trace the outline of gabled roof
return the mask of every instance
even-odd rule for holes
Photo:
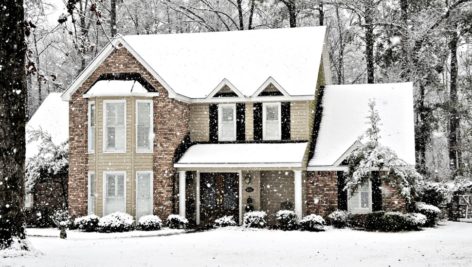
[[[197,144],[192,146],[186,151],[182,157],[174,166],[177,168],[259,168],[302,168],[303,160],[308,143],[247,143],[245,144]]]
[[[374,100],[381,120],[380,131],[381,138],[380,143],[393,149],[401,159],[405,160],[408,164],[415,165],[414,113],[413,106],[413,83],[395,83],[393,84],[365,84],[343,85],[329,85],[325,87],[322,102],[323,109],[320,127],[313,158],[309,162],[308,167],[333,166],[339,165],[348,152],[356,147],[356,142],[369,126],[367,120],[369,110],[368,105],[370,98]]]
[[[69,136],[69,107],[68,102],[61,100],[61,93],[50,93],[36,111],[26,125],[26,139],[29,139],[29,130],[39,130],[41,129],[49,133],[53,142],[58,145],[68,140]],[[35,155],[39,151],[38,147],[39,143],[34,141],[26,144],[26,158],[29,158]]]
[[[71,95],[81,84],[103,61],[112,51],[121,45],[130,51],[138,60],[169,91],[170,98],[178,98],[182,100],[201,99],[206,98],[220,81],[227,80],[245,96],[250,97],[271,77],[289,96],[314,96],[320,64],[326,55],[323,51],[325,42],[325,27],[302,27],[298,28],[204,33],[179,34],[137,35],[118,37],[108,46],[103,51],[72,84],[64,94],[63,98],[68,101]]]
[[[138,81],[130,80],[100,80],[95,83],[87,92],[83,97],[91,97],[114,96],[155,96],[159,94],[156,92],[148,92],[146,88]]]

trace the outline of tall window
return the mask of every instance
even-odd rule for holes
[[[91,172],[88,175],[88,214],[95,214],[95,209],[96,191],[96,184],[95,173]]]
[[[104,111],[105,115],[104,126],[104,152],[125,152],[126,148],[125,144],[126,142],[126,127],[125,116],[126,110],[125,106],[126,102],[123,100],[109,100],[104,102]]]
[[[353,193],[348,192],[348,210],[353,213],[366,213],[371,211],[372,209],[372,194],[371,185],[370,181],[367,181],[357,188],[357,190]]]
[[[137,100],[136,103],[136,146],[137,152],[152,152],[153,138],[153,125],[152,121],[153,115],[152,101],[146,100]]]
[[[138,219],[142,216],[146,215],[150,215],[153,213],[152,184],[153,186],[152,175],[152,171],[138,171],[136,174],[136,218]]]
[[[88,151],[89,153],[93,153],[95,149],[95,102],[89,102],[88,107]]]
[[[263,103],[263,140],[281,140],[281,103]]]
[[[219,123],[218,128],[218,139],[221,141],[236,141],[236,104],[219,104],[218,107],[218,119]]]
[[[104,215],[119,211],[124,212],[126,211],[125,200],[125,172],[104,172],[104,182],[105,186],[104,195],[105,193],[104,200]]]

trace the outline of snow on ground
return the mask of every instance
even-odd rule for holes
[[[105,239],[84,240],[72,238],[65,240],[48,237],[29,237],[31,242],[42,254],[34,256],[0,259],[0,265],[13,266],[469,266],[472,262],[472,224],[449,222],[442,226],[418,232],[394,233],[383,233],[356,231],[348,229],[329,229],[325,232],[317,233],[295,231],[291,232],[268,230],[256,230],[237,228],[221,229],[203,232],[156,237]]]

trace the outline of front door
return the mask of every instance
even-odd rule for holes
[[[201,225],[212,225],[215,220],[223,216],[233,216],[234,220],[238,223],[239,213],[239,181],[237,173],[201,173],[200,178],[200,188],[201,204],[200,209]]]

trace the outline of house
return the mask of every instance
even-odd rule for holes
[[[69,109],[68,102],[62,101],[61,97],[61,93],[53,93],[48,95],[29,120],[26,125],[26,164],[28,165],[32,159],[37,157],[44,145],[36,136],[38,131],[49,135],[53,144],[58,146],[67,141],[69,137]],[[29,209],[33,209],[37,211],[47,209],[52,212],[58,209],[62,209],[66,200],[64,196],[67,194],[67,188],[64,188],[65,180],[60,178],[67,178],[67,175],[60,177],[55,177],[55,179],[49,179],[36,183],[26,180],[25,208]]]
[[[76,79],[61,97],[69,102],[70,138],[69,208],[72,215],[77,216],[93,213],[102,216],[119,210],[137,216],[154,213],[165,219],[170,213],[179,213],[197,224],[209,224],[222,215],[232,215],[241,223],[244,212],[251,210],[265,210],[271,222],[279,209],[293,209],[299,217],[312,213],[325,215],[338,208],[359,212],[370,211],[372,206],[371,186],[363,186],[361,191],[349,197],[340,184],[346,168],[342,161],[356,145],[357,137],[366,130],[367,103],[372,97],[378,101],[383,124],[383,141],[410,163],[414,164],[413,98],[412,83],[376,85],[350,85],[332,86],[325,42],[326,27],[300,28],[210,33],[122,36],[114,39]],[[383,208],[389,210],[404,210],[404,201],[389,186],[382,186]]]

